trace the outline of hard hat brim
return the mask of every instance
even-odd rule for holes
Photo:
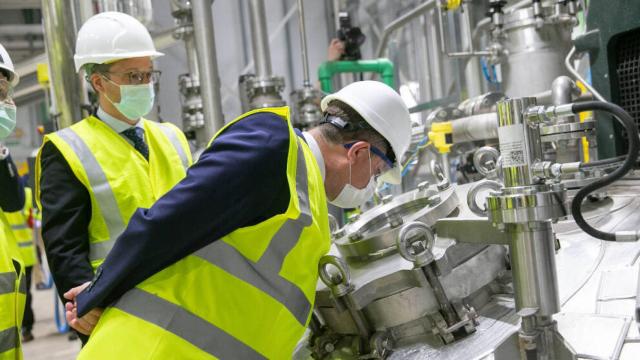
[[[19,82],[19,75],[12,69],[6,66],[2,65],[0,65],[0,69],[6,70],[10,75],[9,81],[14,88]]]
[[[139,52],[116,53],[110,54],[89,55],[85,56],[74,56],[74,61],[76,69],[76,72],[80,72],[83,66],[87,64],[106,64],[116,62],[121,60],[134,58],[145,57],[151,57],[152,59],[166,55],[164,53],[156,51],[141,51]]]

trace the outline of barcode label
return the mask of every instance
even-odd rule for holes
[[[509,153],[510,159],[512,163],[524,163],[524,152],[522,151],[513,151]]]
[[[498,130],[500,146],[500,151],[502,158],[502,164],[503,168],[522,166],[527,164],[527,155],[525,151],[524,136],[524,129],[522,124],[516,124],[514,125],[500,127]]]

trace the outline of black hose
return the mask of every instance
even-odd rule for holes
[[[577,225],[586,233],[596,238],[607,241],[616,241],[615,234],[598,230],[587,223],[582,214],[581,206],[584,199],[591,193],[599,189],[609,185],[625,176],[629,171],[633,169],[640,149],[640,141],[638,133],[638,129],[633,119],[628,113],[618,106],[611,103],[596,101],[587,101],[573,104],[572,111],[576,114],[587,111],[604,111],[614,116],[621,122],[628,134],[629,141],[627,154],[621,166],[612,172],[581,188],[576,194],[571,204],[572,214]]]
[[[617,156],[617,157],[600,160],[592,161],[588,163],[581,164],[580,168],[585,168],[598,167],[612,164],[616,163],[621,162],[626,159],[627,155],[623,155],[621,156]]]

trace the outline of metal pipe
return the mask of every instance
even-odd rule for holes
[[[382,57],[386,48],[391,34],[400,28],[404,26],[415,18],[435,8],[437,4],[437,0],[428,0],[409,12],[401,16],[386,26],[384,30],[378,47],[375,54],[376,58]]]
[[[217,60],[211,4],[212,6],[212,0],[192,0],[192,14],[195,42],[198,61],[198,67],[200,74],[200,90],[202,95],[204,118],[204,131],[202,137],[196,141],[200,144],[205,144],[218,130],[224,126],[224,118],[222,110],[221,99],[220,82],[217,65]]]
[[[473,47],[473,38],[471,34],[469,35],[471,39],[469,46],[470,46],[469,51],[457,52],[450,53],[448,49],[447,43],[444,34],[444,30],[443,11],[441,7],[437,7],[438,18],[438,22],[440,34],[440,51],[447,56],[453,58],[465,58],[477,56],[487,56],[491,55],[491,51],[475,51]],[[469,29],[470,31],[470,24]]]
[[[308,87],[312,87],[309,72],[309,65],[307,49],[306,31],[305,22],[303,0],[297,0],[298,7],[299,21],[299,25],[301,44],[302,61],[303,77],[303,86]]]
[[[508,225],[508,232],[512,234],[513,240],[510,247],[512,271],[516,296],[516,306],[517,310],[528,308],[538,308],[536,316],[550,316],[560,311],[560,305],[558,293],[558,286],[556,273],[554,236],[550,221],[530,223],[528,225]]]
[[[431,10],[429,14],[429,20],[427,24],[428,46],[428,52],[431,56],[430,61],[431,68],[430,73],[432,76],[432,93],[434,99],[442,99],[445,95],[443,73],[443,63],[441,55],[438,48],[438,35],[439,31],[436,23],[438,14],[435,10]]]
[[[466,63],[464,74],[468,97],[474,97],[482,94],[482,83],[480,63],[477,59],[470,58]],[[462,6],[463,12],[463,20],[460,25],[461,26],[462,42],[463,47],[467,49],[468,52],[473,53],[475,52],[474,47],[474,41],[472,37],[472,33],[471,4],[464,2]]]
[[[476,39],[481,30],[484,30],[487,26],[491,24],[491,18],[488,17],[478,22],[475,27],[472,34],[472,39]],[[510,6],[505,7],[502,11],[506,14],[510,13],[526,6],[531,5],[532,0],[521,0],[521,1]]]
[[[586,88],[591,92],[596,99],[600,101],[607,102],[607,100],[590,84],[583,78],[571,64],[571,61],[576,50],[573,46],[565,59],[565,66],[570,73],[578,80],[583,83]]]
[[[498,115],[493,111],[492,113],[480,114],[454,120],[451,121],[452,127],[452,134],[454,143],[485,140],[494,139],[498,139]]]
[[[580,90],[572,79],[567,76],[559,76],[552,82],[551,89],[551,100],[553,105],[559,105],[571,103],[573,100],[573,96],[577,96],[580,94]]]
[[[45,38],[50,69],[52,89],[54,96],[58,129],[69,127],[76,121],[80,121],[82,117],[80,99],[82,99],[80,77],[76,75],[73,58],[76,34],[74,23],[73,8],[73,3],[65,0],[43,0],[42,5]]]
[[[252,48],[255,65],[255,74],[258,79],[261,79],[271,77],[272,73],[272,69],[270,55],[266,17],[264,4],[264,0],[249,0],[252,37]]]

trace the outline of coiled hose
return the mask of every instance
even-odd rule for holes
[[[588,224],[584,218],[581,207],[583,200],[591,193],[609,185],[625,176],[628,172],[634,168],[640,148],[640,141],[637,127],[633,119],[628,113],[618,106],[612,103],[597,101],[587,101],[573,104],[572,111],[576,114],[587,111],[601,111],[606,112],[614,116],[624,127],[628,134],[629,141],[627,154],[620,167],[603,177],[581,188],[576,194],[571,205],[572,213],[576,223],[582,230],[593,237],[607,241],[616,241],[616,235],[613,233],[605,232],[597,229]],[[604,161],[613,160],[613,159],[602,160]]]

